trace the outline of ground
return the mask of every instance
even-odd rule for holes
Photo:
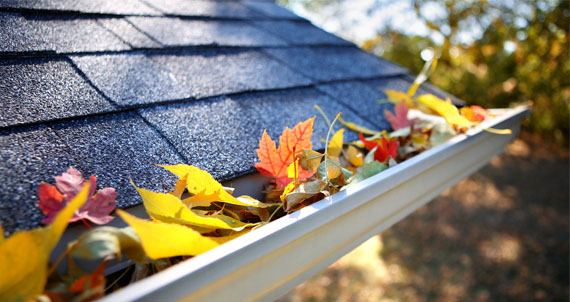
[[[520,137],[508,146],[504,154],[495,158],[483,169],[444,192],[431,202],[378,236],[374,237],[327,269],[293,290],[277,301],[419,301],[569,301],[569,157],[567,149],[558,147],[530,134],[522,133]]]

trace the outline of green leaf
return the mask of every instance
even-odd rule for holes
[[[107,226],[97,228],[84,233],[79,237],[74,248],[71,251],[71,255],[78,258],[91,259],[98,259],[110,256],[120,257],[121,254],[138,263],[145,263],[151,260],[145,255],[141,242],[139,238],[131,227],[119,228]]]
[[[384,164],[377,161],[372,161],[372,162],[364,164],[364,165],[358,168],[356,173],[354,175],[349,181],[349,185],[343,187],[343,189],[347,187],[355,184],[360,182],[381,172],[387,169],[389,167]]]

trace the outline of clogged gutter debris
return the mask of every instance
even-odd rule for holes
[[[129,279],[133,282],[188,258],[202,253],[289,213],[293,212],[375,175],[492,117],[489,112],[477,105],[458,109],[448,100],[442,100],[431,94],[414,96],[416,89],[427,78],[424,71],[407,92],[386,90],[387,100],[395,105],[395,112],[385,111],[385,115],[392,127],[392,131],[377,131],[343,120],[340,112],[332,121],[315,105],[316,110],[329,126],[323,153],[312,149],[313,117],[283,131],[277,144],[264,130],[261,136],[257,153],[259,161],[255,166],[260,173],[270,179],[265,189],[265,201],[259,201],[249,196],[233,196],[231,188],[224,187],[205,171],[189,165],[160,166],[179,177],[173,192],[152,192],[138,187],[133,183],[151,220],[141,219],[120,210],[115,211],[129,226],[124,228],[105,226],[92,228],[88,221],[97,224],[105,224],[114,218],[108,215],[114,209],[116,193],[113,188],[104,188],[95,193],[96,181],[93,175],[87,182],[80,172],[72,168],[56,178],[56,186],[42,183],[39,189],[39,205],[46,217],[46,227],[16,233],[7,238],[0,237],[0,267],[8,268],[0,275],[0,301],[88,301],[99,298],[129,282],[121,279]],[[49,256],[69,223],[81,220],[91,228],[73,241],[55,263],[49,263]],[[124,256],[134,262],[134,270],[130,267],[121,275],[109,281],[103,274],[108,260]],[[78,259],[100,260],[100,264],[93,272],[84,272],[74,262]],[[345,130],[358,132],[360,140],[346,143],[343,139]],[[63,260],[67,260],[67,273],[59,273],[56,268]],[[511,133],[507,130],[485,129],[498,134]],[[336,122],[345,126],[332,134]]]

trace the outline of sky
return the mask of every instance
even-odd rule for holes
[[[349,1],[343,1],[338,5],[330,5],[321,11],[317,12],[307,10],[301,3],[292,1],[291,8],[295,13],[310,20],[316,25],[330,32],[352,41],[360,45],[365,41],[375,37],[377,32],[388,26],[389,26],[403,33],[425,36],[429,35],[436,43],[443,43],[443,38],[440,34],[431,32],[419,18],[417,17],[410,0],[396,1],[362,0],[351,0]],[[436,4],[426,6],[425,11],[425,15],[436,16],[445,16],[446,12],[444,8]],[[383,3],[374,7],[377,2]]]

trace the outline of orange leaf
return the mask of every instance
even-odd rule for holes
[[[96,298],[104,296],[104,292],[106,280],[104,274],[104,270],[108,260],[105,260],[90,274],[82,277],[73,283],[70,288],[70,292],[78,293],[83,292],[87,290],[94,290],[96,293]]]
[[[313,128],[314,117],[311,118],[298,124],[292,129],[286,127],[279,140],[279,147],[277,148],[275,143],[268,134],[264,130],[257,151],[259,162],[254,165],[260,173],[265,176],[278,179],[287,179],[287,167],[294,161],[295,155],[302,153],[304,149],[312,149],[311,139]],[[279,182],[283,185],[283,180]],[[302,170],[299,174],[303,175]]]
[[[259,149],[256,150],[260,162],[255,164],[255,166],[259,172],[263,175],[267,177],[276,177],[279,173],[282,166],[282,162],[276,147],[275,143],[267,133],[265,129],[259,144]]]

